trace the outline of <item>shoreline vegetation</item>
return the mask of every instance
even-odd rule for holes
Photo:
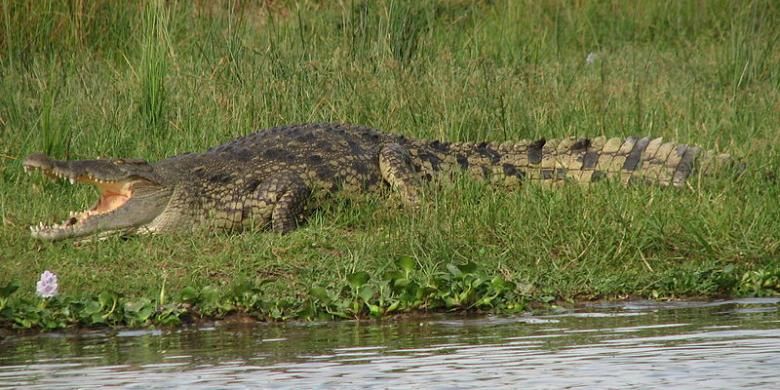
[[[763,296],[780,294],[780,154],[780,8],[775,1],[647,1],[638,6],[618,2],[502,0],[185,2],[43,1],[5,0],[0,2],[0,129],[0,328],[50,329],[102,326],[173,326],[206,318],[241,316],[269,320],[385,317],[427,311],[521,312],[540,305],[598,299]],[[413,137],[458,142],[503,141],[543,138],[651,135],[729,153],[748,167],[742,176],[696,177],[686,189],[610,183],[550,188],[531,184],[510,192],[462,177],[427,185],[419,210],[406,210],[392,194],[340,195],[317,210],[303,227],[288,235],[252,231],[235,234],[204,232],[151,237],[114,237],[95,243],[32,241],[27,226],[56,220],[95,201],[94,190],[24,174],[20,162],[28,153],[43,152],[58,158],[131,157],[154,161],[188,151],[198,152],[261,128],[300,122],[340,122],[360,124]]]

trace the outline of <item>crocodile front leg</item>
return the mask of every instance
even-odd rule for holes
[[[269,228],[280,233],[287,233],[297,228],[297,219],[304,209],[311,192],[310,188],[298,179],[276,178],[258,185],[248,200],[244,203],[243,222],[244,227]]]
[[[271,218],[273,230],[280,233],[286,233],[296,229],[298,222],[298,218],[304,210],[306,202],[309,198],[311,191],[307,186],[300,182],[295,181],[288,184],[281,193],[276,204],[273,209]]]
[[[383,146],[379,153],[379,166],[382,177],[394,189],[400,193],[404,202],[409,205],[414,205],[418,203],[419,198],[418,194],[419,184],[408,150],[399,144],[394,143]]]

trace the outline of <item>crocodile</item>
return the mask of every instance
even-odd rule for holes
[[[94,185],[100,194],[97,202],[88,210],[71,212],[64,221],[50,225],[40,224],[29,227],[35,239],[102,238],[114,234],[141,234],[188,230],[201,226],[216,229],[240,230],[249,227],[258,227],[284,233],[294,230],[304,219],[310,200],[340,191],[355,192],[377,191],[384,187],[394,189],[406,205],[419,204],[421,185],[442,172],[464,171],[472,176],[510,187],[532,181],[551,183],[575,182],[590,183],[606,178],[614,178],[625,183],[636,181],[651,182],[664,186],[685,186],[695,169],[700,172],[710,163],[727,160],[728,156],[690,146],[648,137],[606,138],[574,138],[496,143],[460,143],[414,139],[360,126],[340,124],[302,124],[264,129],[200,153],[186,153],[152,163],[141,159],[56,160],[42,153],[31,154],[23,162],[24,171],[40,171],[51,178]]]

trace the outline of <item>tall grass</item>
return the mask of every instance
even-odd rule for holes
[[[160,138],[166,136],[162,132],[165,126],[165,111],[166,91],[165,86],[169,65],[169,52],[170,48],[168,31],[169,9],[165,9],[163,0],[146,1],[143,16],[143,35],[139,70],[140,98],[140,112],[153,137]]]
[[[75,0],[60,1],[55,0],[28,1],[24,0],[3,0],[0,4],[3,23],[3,33],[0,37],[0,50],[4,65],[29,65],[36,57],[56,55],[68,57],[79,55],[82,61],[96,52],[105,54],[116,55],[131,49],[134,43],[132,38],[136,32],[133,27],[138,21],[138,6],[129,2],[116,2],[108,0],[97,0],[93,1]]]
[[[728,290],[712,280],[728,264],[737,272],[779,268],[780,216],[777,184],[780,106],[780,8],[775,1],[650,1],[639,4],[595,1],[433,0],[194,2],[36,1],[2,0],[0,50],[0,157],[0,257],[5,271],[0,279],[32,281],[44,267],[67,273],[62,284],[76,290],[101,291],[119,274],[124,276],[115,288],[137,293],[165,271],[169,291],[188,284],[228,283],[237,276],[275,275],[277,293],[288,296],[313,283],[337,283],[346,271],[361,267],[374,275],[385,271],[389,259],[410,254],[431,274],[449,261],[475,260],[526,285],[532,294],[566,297],[590,296],[712,294]],[[688,191],[602,185],[551,190],[531,186],[509,193],[466,180],[431,187],[419,214],[394,206],[392,196],[336,200],[314,215],[304,229],[284,237],[256,232],[235,236],[144,238],[73,248],[69,243],[51,244],[29,241],[25,228],[29,224],[56,219],[93,198],[90,191],[23,176],[18,159],[35,150],[73,159],[112,155],[154,160],[186,151],[200,151],[256,129],[287,122],[339,121],[365,124],[410,136],[461,141],[498,141],[545,137],[649,134],[728,151],[748,162],[748,177],[698,184]]]

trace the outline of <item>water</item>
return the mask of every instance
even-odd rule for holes
[[[744,299],[718,302],[688,302],[668,303],[636,302],[592,305],[542,314],[501,317],[472,317],[438,315],[412,319],[383,321],[270,324],[221,324],[177,331],[133,330],[6,336],[0,343],[0,388],[93,388],[97,387],[156,388],[473,388],[691,388],[700,389],[757,388],[780,389],[780,299]]]

